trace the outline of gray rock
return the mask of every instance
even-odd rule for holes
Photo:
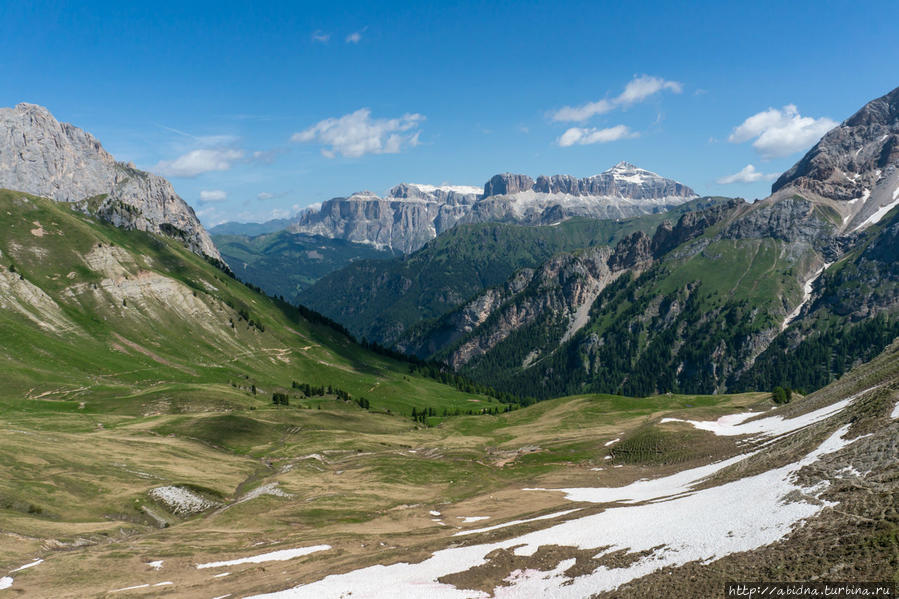
[[[795,193],[806,196],[831,200],[843,219],[842,230],[851,232],[871,225],[870,218],[883,208],[896,202],[895,192],[899,183],[899,87],[887,94],[868,103],[839,126],[830,131],[798,162],[774,182],[772,192],[776,195],[789,195]]]
[[[580,179],[568,175],[542,176],[536,181],[525,175],[507,173],[494,176],[484,186],[483,194],[477,188],[402,184],[393,187],[384,198],[365,191],[346,198],[335,198],[324,203],[320,211],[304,213],[291,228],[294,232],[321,235],[411,253],[442,232],[460,223],[502,222],[531,225],[553,224],[572,217],[614,219],[664,211],[697,197],[690,187],[626,163],[620,164],[596,176]]]
[[[13,108],[0,108],[0,187],[51,198],[61,202],[72,202],[79,210],[99,217],[119,227],[168,235],[180,239],[194,252],[221,261],[221,256],[191,207],[180,198],[166,179],[137,169],[133,165],[116,161],[92,135],[70,124],[58,122],[45,107],[22,103]]]

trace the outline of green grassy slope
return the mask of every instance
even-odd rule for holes
[[[740,376],[736,386],[769,388],[778,385],[807,390],[820,388],[834,380],[856,364],[870,360],[899,334],[899,210],[894,210],[866,232],[860,244],[837,262],[828,267],[815,284],[814,298],[801,318],[763,352],[749,370]]]
[[[682,213],[723,201],[723,198],[704,198],[682,205],[667,213],[648,215],[621,221],[606,220],[572,219],[553,226],[536,227],[491,223],[455,226],[409,256],[388,261],[361,261],[329,275],[299,295],[300,302],[343,324],[357,336],[389,346],[398,340],[405,330],[419,322],[441,316],[486,288],[500,284],[518,269],[537,266],[556,253],[598,245],[610,245],[636,230],[651,232],[665,219],[676,220]]]
[[[69,206],[11,191],[0,191],[0,370],[3,374],[0,397],[3,401],[69,401],[128,413],[213,409],[270,403],[272,391],[287,391],[296,402],[301,394],[291,389],[292,381],[336,388],[370,400],[374,409],[410,413],[412,407],[469,408],[471,397],[430,379],[410,375],[408,365],[367,351],[330,327],[305,320],[296,309],[251,290],[173,241],[138,232],[123,231],[72,211]]]
[[[290,302],[296,302],[298,294],[326,275],[340,269],[357,260],[386,259],[395,256],[393,252],[379,250],[371,246],[317,236],[292,233],[285,230],[255,236],[214,234],[213,240],[225,260],[240,279],[254,284],[270,295],[283,297]]]
[[[546,343],[557,339],[568,324],[545,319],[516,330],[485,355],[469,362],[461,371],[475,380],[491,380],[498,388],[519,389],[522,393],[545,397],[582,392],[602,392],[641,395],[664,392],[710,393],[721,390],[778,334],[788,308],[802,301],[801,278],[820,257],[808,243],[793,243],[770,236],[735,238],[721,233],[751,209],[744,207],[726,220],[706,230],[702,236],[673,249],[644,272],[628,273],[604,289],[592,306],[587,324],[562,347]],[[524,296],[513,301],[528,301]]]

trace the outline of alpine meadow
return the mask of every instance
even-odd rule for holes
[[[0,95],[0,598],[552,599],[895,596],[899,589],[899,76],[888,57],[899,55],[894,3],[869,4],[641,3],[216,3],[28,3],[8,7],[0,26],[8,55]]]

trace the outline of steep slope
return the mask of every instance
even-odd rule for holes
[[[467,406],[469,396],[409,373],[409,366],[366,351],[342,334],[285,304],[256,293],[173,240],[138,231],[124,231],[74,211],[71,205],[4,190],[0,194],[0,314],[0,368],[4,377],[0,400],[80,398],[86,402],[108,400],[107,408],[130,412],[185,410],[202,408],[223,409],[250,401],[260,392],[269,401],[274,390],[298,395],[291,382],[338,388],[356,397],[365,396],[374,407],[407,413],[421,401]]]
[[[336,271],[358,260],[388,259],[395,256],[394,252],[379,250],[370,245],[356,244],[344,240],[289,232],[282,229],[275,232],[250,236],[238,234],[213,234],[212,239],[224,259],[240,279],[254,284],[270,295],[283,297],[293,303],[297,302],[298,294],[329,273]]]
[[[796,193],[814,199],[827,202],[838,211],[842,219],[841,225],[844,232],[861,230],[877,222],[893,207],[899,205],[899,87],[885,95],[870,102],[839,126],[828,132],[800,161],[781,176],[771,187],[775,196],[783,196]]]
[[[664,220],[651,239],[642,229],[623,237],[614,248],[601,247],[556,255],[538,268],[520,270],[502,286],[487,291],[432,323],[427,322],[415,327],[397,343],[398,347],[421,357],[438,357],[457,369],[484,356],[514,334],[516,341],[507,347],[515,349],[517,366],[525,368],[569,339],[588,323],[591,307],[601,292],[622,274],[639,274],[671,249],[696,237],[737,210],[744,202],[734,200],[682,215],[675,226]]]
[[[776,183],[771,197],[701,224],[697,239],[686,239],[671,231],[691,229],[686,223],[660,228],[651,242],[643,240],[645,259],[639,268],[628,270],[613,281],[592,275],[578,275],[578,283],[592,293],[572,295],[569,279],[578,269],[557,268],[561,262],[547,263],[533,285],[520,273],[505,284],[505,292],[491,291],[435,324],[418,327],[401,345],[421,355],[438,357],[469,376],[546,397],[584,391],[642,394],[657,392],[715,392],[787,385],[808,391],[822,387],[852,366],[877,354],[899,331],[893,260],[895,237],[890,224],[883,224],[899,190],[899,155],[891,151],[890,135],[899,130],[899,92],[875,100],[830,133]],[[857,184],[864,188],[863,199],[855,196]],[[604,264],[614,273],[613,254]]]
[[[387,261],[364,261],[355,263],[322,279],[299,296],[300,302],[340,322],[358,336],[387,345],[393,344],[412,326],[422,321],[437,318],[459,306],[488,287],[499,285],[520,268],[534,268],[558,252],[598,245],[613,244],[626,235],[637,230],[652,231],[667,215],[653,214],[622,221],[572,218],[554,226],[527,226],[489,223],[459,226],[443,234],[410,256]],[[675,208],[668,217],[723,201],[720,197],[689,201]]]
[[[391,189],[384,199],[368,191],[356,193],[346,198],[334,198],[323,203],[318,211],[306,211],[289,229],[293,232],[342,239],[356,243],[369,244],[381,249],[390,249],[405,253],[409,253],[419,248],[442,232],[451,228],[467,214],[477,199],[480,189],[471,187],[457,186],[434,187],[425,185],[401,184]]]
[[[838,262],[820,269],[806,285],[804,301],[791,314],[790,326],[761,354],[751,368],[738,379],[734,386],[740,388],[772,388],[778,385],[806,390],[820,388],[856,364],[870,359],[887,343],[899,334],[899,210],[895,209],[876,224],[870,226],[866,235],[851,252]]]
[[[116,161],[92,135],[68,123],[59,123],[45,107],[23,103],[11,108],[0,108],[0,188],[12,189],[64,202],[72,202],[79,210],[99,217],[119,227],[164,234],[182,241],[194,252],[221,261],[221,257],[193,210],[175,193],[171,184],[163,178],[137,169],[132,165]]]
[[[602,218],[626,218],[665,211],[696,198],[697,194],[689,187],[628,163],[623,162],[597,175],[582,179],[567,175],[541,176],[535,181],[528,176],[507,173],[495,176],[480,189],[466,186],[436,186],[403,184],[393,187],[384,198],[366,191],[345,198],[335,198],[324,203],[319,211],[307,212],[291,227],[292,231],[343,239],[409,253],[422,247],[426,242],[459,223],[500,222],[533,225],[554,224],[573,217]]]

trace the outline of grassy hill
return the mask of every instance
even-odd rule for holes
[[[724,198],[705,198],[689,202],[666,213],[648,215],[619,221],[611,220],[571,219],[553,226],[530,226],[494,223],[457,226],[439,236],[411,255],[387,261],[360,261],[324,277],[297,297],[300,302],[341,323],[357,336],[389,346],[399,339],[408,328],[425,320],[433,319],[455,308],[486,288],[498,285],[519,269],[537,266],[557,253],[599,245],[612,245],[625,236],[638,230],[652,232],[664,219],[676,220],[682,213],[720,202]]]
[[[394,252],[379,250],[371,246],[318,236],[294,233],[284,230],[252,236],[237,234],[213,234],[212,238],[224,259],[240,279],[256,285],[270,295],[284,297],[288,302],[296,303],[298,295],[325,275],[338,270],[357,260],[387,259],[395,256]]]
[[[74,212],[69,206],[16,192],[0,191],[0,312],[0,369],[4,374],[0,400],[44,402],[75,409],[136,413],[229,408],[270,402],[272,392],[286,392],[294,402],[305,398],[292,382],[341,389],[355,398],[366,397],[376,409],[410,414],[412,407],[469,408],[471,395],[409,373],[409,365],[368,351],[329,326],[308,320],[296,308],[257,293],[171,240],[140,232],[124,231]]]

